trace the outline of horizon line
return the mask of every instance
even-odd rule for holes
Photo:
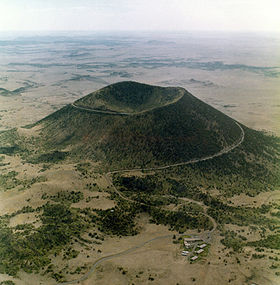
[[[280,31],[272,30],[220,30],[216,30],[194,29],[181,29],[175,30],[163,29],[147,30],[143,30],[137,29],[133,30],[117,29],[119,30],[109,29],[87,30],[47,30],[44,29],[40,30],[0,30],[0,33],[31,33],[35,32],[46,33],[64,33],[68,32],[77,33],[86,33],[107,32],[124,32],[129,33],[133,32],[146,33],[165,32],[172,33],[178,33],[195,32],[216,33],[224,33],[222,32],[229,33],[271,33],[280,34]]]

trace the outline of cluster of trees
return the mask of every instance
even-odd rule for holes
[[[235,150],[221,157],[218,157],[214,159],[182,167],[178,167],[178,169],[170,169],[163,172],[167,181],[171,185],[170,194],[184,197],[190,197],[200,199],[200,188],[203,188],[207,190],[215,189],[225,196],[230,197],[243,193],[251,197],[256,195],[261,192],[276,189],[280,184],[280,161],[276,162],[274,157],[269,160],[264,157],[253,159],[254,155],[245,154],[243,150]],[[176,180],[172,177],[176,176]]]
[[[177,204],[179,200],[175,197],[173,197],[163,194],[168,194],[166,187],[163,185],[163,181],[156,175],[147,175],[142,177],[132,176],[128,176],[130,177],[125,176],[113,175],[113,181],[114,185],[121,191],[123,192],[125,196],[130,198],[131,200],[136,201],[140,204],[143,204],[151,206],[158,206],[167,205],[172,203]]]
[[[0,148],[0,154],[12,155],[17,153],[19,152],[21,148],[18,141],[19,136],[18,135],[16,128],[6,131],[0,131],[0,143],[1,141]]]
[[[274,229],[276,224],[274,220],[268,219],[258,208],[254,207],[237,207],[229,206],[225,204],[220,202],[215,203],[211,202],[209,210],[206,212],[215,219],[218,223],[223,224],[229,223],[234,224],[241,226],[256,225],[262,225],[269,226],[270,229]]]
[[[133,205],[119,204],[119,206],[106,210],[101,210],[97,211],[99,216],[98,221],[98,229],[102,232],[109,234],[123,236],[134,235],[138,233],[136,226],[135,220],[136,214],[140,211]]]
[[[5,281],[0,282],[0,285],[15,285],[15,283],[13,281],[9,280]]]
[[[280,234],[276,235],[271,235],[267,236],[267,238],[256,241],[246,243],[248,244],[246,245],[257,247],[263,247],[267,248],[280,250]]]
[[[11,171],[6,174],[4,174],[0,175],[0,188],[2,188],[4,190],[8,190],[13,188],[19,185],[20,185],[20,180],[16,178],[18,174],[19,173],[15,171]]]
[[[204,180],[211,185],[211,179],[208,181],[208,173],[206,172],[204,177],[198,168],[192,167],[186,167],[182,170],[180,175],[178,173],[179,179],[175,179],[171,178],[175,171],[170,171],[163,173],[165,180],[164,184],[169,184],[169,193],[178,197],[188,197],[198,201],[202,201],[205,205],[209,206],[207,213],[215,219],[220,224],[230,223],[240,225],[262,225],[269,226],[270,229],[274,229],[277,224],[275,220],[267,218],[266,215],[272,206],[267,205],[263,205],[260,207],[236,207],[223,202],[218,197],[212,197],[208,192],[202,192],[200,188],[205,188]],[[214,183],[212,189],[214,189],[215,185]],[[180,176],[184,176],[181,179]]]
[[[271,137],[244,127],[245,129],[245,140],[238,148],[220,157],[190,165],[164,170],[160,172],[161,176],[160,180],[165,180],[170,186],[170,194],[183,197],[188,197],[199,200],[203,199],[200,189],[203,188],[207,190],[215,189],[220,191],[223,196],[230,197],[243,193],[249,196],[255,196],[261,192],[275,189],[280,186],[280,139],[275,137]]]
[[[204,212],[202,206],[199,205],[195,203],[190,202],[186,204],[181,206],[179,209],[180,211],[185,212],[192,213],[190,214],[196,215],[200,214]]]
[[[159,224],[169,225],[173,231],[174,230],[181,232],[184,232],[188,229],[201,229],[208,230],[213,228],[213,225],[209,218],[204,215],[202,214],[204,213],[199,213],[196,215],[194,215],[184,211],[184,209],[180,209],[177,211],[170,211],[157,208],[150,208],[151,222],[153,222]]]
[[[12,146],[4,146],[0,147],[0,152],[1,154],[12,155],[18,151],[19,151],[19,147],[16,145]]]
[[[52,254],[56,255],[60,253],[62,249],[70,243],[73,237],[79,239],[81,235],[89,226],[89,225],[82,216],[78,214],[76,210],[69,207],[69,205],[60,203],[54,204],[48,203],[35,210],[37,211],[43,211],[40,217],[42,224],[39,228],[25,231],[19,231],[13,232],[13,229],[8,227],[8,221],[1,223],[0,238],[0,272],[15,276],[20,269],[30,273],[33,272],[39,272],[40,269],[48,265],[50,265],[51,261],[49,257]],[[35,211],[34,209],[30,208],[26,208],[23,212]]]
[[[29,162],[34,164],[41,163],[56,163],[63,160],[67,157],[69,153],[68,152],[64,152],[56,150],[48,153],[44,153],[36,156],[34,156],[30,159],[26,160]]]
[[[42,182],[46,180],[46,178],[42,176],[32,177],[34,178],[28,179],[17,179],[18,173],[19,172],[13,171],[8,172],[8,173],[0,175],[0,189],[5,191],[11,189],[12,189],[20,185],[21,186],[19,189],[19,190],[23,190],[29,188],[35,183]]]
[[[67,202],[72,203],[76,203],[84,199],[84,194],[80,191],[60,191],[53,195],[48,195],[45,193],[42,195],[42,199],[49,199],[53,201],[58,202],[64,203]]]
[[[149,193],[153,193],[157,191],[161,191],[162,189],[162,185],[161,181],[158,181],[157,177],[153,175],[148,175],[144,177],[138,177],[134,176],[126,177],[122,176],[118,176],[114,175],[113,182],[115,186],[118,186],[121,191],[129,191],[138,193],[140,192]]]
[[[226,232],[222,232],[223,239],[221,241],[222,244],[228,248],[232,248],[233,250],[237,252],[240,251],[245,244],[245,242],[243,242],[247,239],[243,236],[239,235],[233,231],[224,231]]]

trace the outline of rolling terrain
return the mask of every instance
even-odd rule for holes
[[[280,234],[279,205],[270,201],[271,195],[279,195],[280,180],[279,171],[280,142],[278,138],[250,129],[201,101],[181,87],[158,87],[131,81],[126,81],[107,86],[70,104],[32,125],[0,133],[0,160],[2,173],[0,177],[0,198],[2,202],[0,210],[0,281],[9,280],[15,284],[109,284],[109,279],[121,284],[174,284],[248,284],[252,283],[270,285],[278,284],[280,274],[278,258],[280,254],[278,242]],[[197,237],[208,245],[196,261],[191,261],[199,244],[195,244],[187,257],[181,256],[184,237]],[[30,281],[29,274],[33,274],[34,280]]]

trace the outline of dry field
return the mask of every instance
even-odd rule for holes
[[[65,260],[60,256],[52,257],[53,263],[64,272],[74,272],[76,268],[85,266],[80,273],[66,274],[66,280],[76,280],[82,277],[98,259],[125,251],[153,238],[168,235],[168,237],[153,241],[131,252],[100,263],[87,279],[77,284],[89,285],[94,284],[182,284],[196,284],[200,285],[213,284],[254,284],[277,285],[280,279],[269,268],[274,262],[267,258],[263,259],[252,259],[252,254],[256,253],[251,247],[245,247],[242,253],[234,253],[224,247],[220,242],[219,230],[214,233],[208,255],[199,261],[192,264],[180,254],[183,245],[174,243],[172,235],[177,233],[168,230],[168,227],[149,223],[149,218],[145,213],[137,217],[137,223],[140,230],[139,234],[135,236],[125,237],[104,236],[104,240],[99,244],[93,244],[85,246],[75,242],[71,248],[80,252],[76,258]],[[108,197],[106,180],[99,174],[94,172],[94,164],[91,178],[83,178],[73,164],[56,164],[41,173],[41,166],[21,162],[19,157],[5,156],[4,162],[10,164],[0,168],[3,173],[14,170],[19,172],[18,178],[31,178],[37,176],[44,176],[46,180],[34,184],[28,189],[19,191],[17,187],[0,193],[0,215],[9,214],[19,210],[24,206],[30,205],[35,208],[42,205],[46,202],[42,198],[42,194],[54,195],[60,191],[71,190],[81,190],[84,194],[84,199],[77,203],[72,204],[72,207],[82,208],[89,207],[99,209],[111,209],[115,203]],[[230,199],[236,205],[261,205],[264,201],[267,203],[280,201],[280,191],[271,193],[262,193],[255,197],[237,196]],[[0,280],[13,280],[17,285],[57,284],[54,280],[43,275],[37,274],[28,275],[27,273],[21,272],[18,279],[14,279],[5,275],[0,275]],[[32,223],[36,227],[41,226],[36,213],[18,214],[10,220],[10,226]],[[260,235],[247,227],[239,227],[228,224],[227,229],[239,231],[251,241]],[[86,184],[93,181],[99,186],[99,191],[88,190]],[[267,250],[265,254],[274,257],[279,256],[280,252]],[[199,233],[190,230],[187,234]]]

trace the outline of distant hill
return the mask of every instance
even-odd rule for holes
[[[114,168],[152,166],[180,162],[213,154],[230,145],[240,138],[241,131],[234,120],[198,99],[182,88],[174,87],[167,88],[147,85],[129,81],[111,85],[81,98],[72,105],[68,105],[40,121],[42,138],[49,149],[70,148],[72,154],[81,157],[85,157],[104,162]]]

